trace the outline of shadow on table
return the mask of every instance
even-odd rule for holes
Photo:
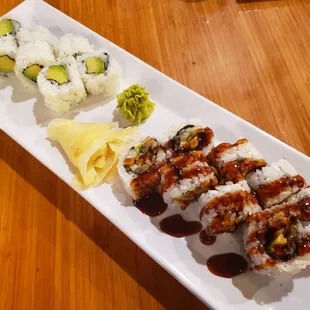
[[[23,179],[37,190],[49,201],[61,211],[67,220],[72,222],[87,236],[95,243],[114,261],[128,274],[156,299],[166,309],[207,309],[201,302],[148,256],[102,215],[87,202],[68,186],[67,186],[44,166],[19,146],[10,138],[0,130],[0,148],[3,144],[8,148],[12,148],[13,152],[0,152],[0,161],[2,160],[18,173]],[[89,255],[88,248],[82,244],[75,244],[79,254],[86,258]],[[96,262],[99,276],[104,276],[102,261]],[[66,203],[56,198],[60,196],[66,197]],[[29,167],[36,166],[36,172],[29,171]],[[27,165],[21,165],[19,160],[20,156]],[[10,156],[14,152],[17,156]],[[80,272],[77,268],[75,272]]]

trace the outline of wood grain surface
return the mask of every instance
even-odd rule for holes
[[[310,156],[310,0],[251,1],[235,0],[104,0],[48,0],[50,4],[171,77],[306,154]],[[0,309],[205,309],[204,305],[135,245],[91,206],[65,184],[0,130]],[[15,0],[1,0],[0,16],[10,10],[20,2]]]

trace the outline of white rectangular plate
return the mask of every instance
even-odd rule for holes
[[[131,199],[125,193],[119,179],[114,186],[102,185],[95,189],[79,193],[140,247],[193,293],[212,308],[221,309],[305,309],[310,303],[310,295],[306,291],[310,284],[310,268],[291,279],[274,280],[267,277],[262,277],[249,272],[231,280],[217,277],[210,273],[205,265],[207,258],[212,255],[231,251],[243,254],[240,234],[220,236],[213,246],[203,246],[196,235],[183,239],[177,239],[161,233],[158,228],[158,222],[163,216],[151,219],[132,206]],[[284,156],[291,161],[298,171],[309,180],[310,172],[310,162],[309,158],[255,127],[174,81],[105,39],[43,2],[33,1],[25,1],[11,12],[27,26],[38,24],[48,27],[54,35],[60,36],[66,33],[72,33],[84,35],[97,47],[109,48],[123,69],[121,88],[137,83],[144,85],[157,105],[152,117],[140,128],[144,133],[157,136],[173,124],[185,119],[198,117],[214,130],[217,142],[225,141],[233,142],[244,136],[253,142],[269,161],[275,161]],[[44,107],[40,93],[26,91],[14,77],[0,83],[0,126],[11,137],[58,176],[70,185],[72,174],[66,160],[56,147],[52,147],[46,137],[46,127],[49,121],[57,116]],[[104,102],[98,96],[88,99],[81,110],[66,116],[79,121],[105,122],[112,121],[116,99]],[[195,215],[185,211],[186,217],[195,219]]]

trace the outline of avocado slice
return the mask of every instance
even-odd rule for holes
[[[53,65],[48,68],[46,76],[47,80],[53,80],[57,82],[57,83],[61,85],[61,84],[68,83],[69,81],[69,79],[68,74],[64,66],[60,65]]]
[[[9,19],[4,19],[0,21],[0,36],[2,36],[12,33],[14,31],[14,27],[12,21]]]
[[[105,65],[103,60],[99,57],[92,57],[85,60],[85,64],[87,69],[87,73],[92,74],[100,74],[104,73],[105,69]]]
[[[38,75],[42,69],[43,67],[36,64],[33,65],[27,68],[23,71],[23,74],[31,80],[35,82],[37,82],[37,79]]]
[[[276,239],[273,240],[269,246],[269,252],[271,252],[271,253],[275,251],[274,247],[277,246],[281,246],[286,244],[287,243],[287,239],[282,235],[284,234],[281,234],[277,236]]]
[[[14,72],[15,60],[14,60],[9,57],[5,55],[0,57],[0,72],[6,72],[4,73]]]

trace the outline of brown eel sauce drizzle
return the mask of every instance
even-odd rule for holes
[[[197,221],[188,221],[184,220],[182,216],[178,214],[176,214],[168,217],[162,220],[159,225],[161,230],[165,233],[171,236],[179,238],[195,234],[201,231],[202,227],[201,223]]]
[[[248,264],[246,260],[241,256],[235,253],[227,253],[225,254],[215,255],[210,257],[207,262],[207,266],[210,272],[220,277],[227,278],[232,278],[245,272],[248,270]]]
[[[165,212],[167,208],[167,204],[164,202],[162,197],[159,193],[155,192],[151,193],[138,200],[134,201],[134,205],[143,213],[151,217],[154,217],[159,215]]]
[[[291,230],[295,228],[294,227],[296,220],[303,221],[310,221],[310,197],[305,197],[298,202],[282,207],[284,208],[275,208],[267,209],[261,212],[250,215],[247,221],[247,226],[251,223],[263,223],[263,228],[255,230],[249,234],[247,244],[256,243],[258,245],[253,247],[248,251],[248,255],[253,256],[260,254],[268,253],[270,250],[270,235],[275,232],[280,231],[288,241],[285,245],[274,245],[272,253],[268,254],[272,257],[263,263],[263,264],[252,267],[252,269],[260,270],[261,269],[270,267],[282,261],[288,261],[295,258],[297,256],[302,256],[310,253],[310,241],[309,237],[303,237],[295,236]],[[273,235],[271,239],[275,239]]]
[[[297,176],[291,177],[283,177],[277,180],[261,185],[256,191],[257,196],[259,200],[262,204],[266,204],[268,201],[268,199],[278,196],[281,192],[285,191],[287,187],[296,187],[301,188],[304,186],[305,182],[304,178],[302,176],[298,175]]]
[[[202,244],[203,243],[205,245],[210,245],[214,244],[216,240],[216,236],[209,235],[205,230],[202,230],[200,233],[199,238]]]

